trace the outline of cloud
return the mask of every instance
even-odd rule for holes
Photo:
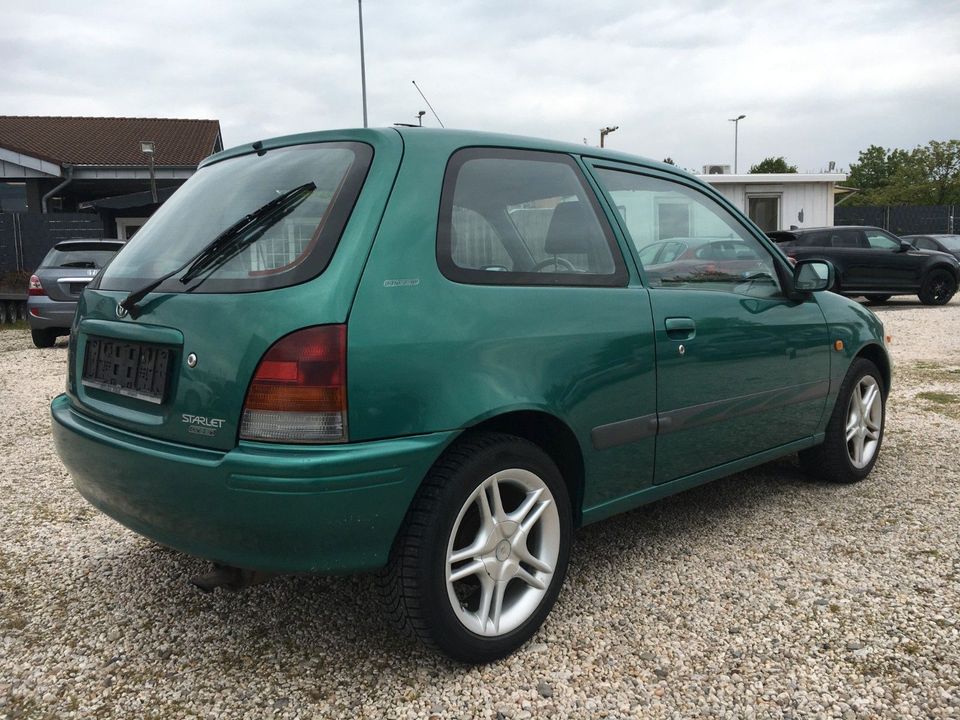
[[[600,126],[621,126],[607,141],[616,148],[659,158],[669,155],[687,167],[733,160],[733,128],[726,118],[747,114],[740,126],[740,165],[744,168],[768,155],[784,155],[803,170],[819,170],[831,159],[846,167],[869,144],[904,147],[957,136],[955,119],[960,116],[960,5],[923,2],[712,2],[697,0],[630,2],[388,2],[368,0],[363,5],[370,123],[415,122],[417,110],[427,109],[410,81],[416,79],[446,125],[597,143]],[[276,134],[361,125],[356,2],[200,3],[180,0],[149,7],[134,3],[90,0],[5,9],[5,82],[0,94],[5,113],[26,114],[212,117],[220,119],[228,146]]]

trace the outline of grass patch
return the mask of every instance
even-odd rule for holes
[[[0,332],[8,330],[29,330],[29,326],[28,321],[24,320],[19,320],[16,322],[11,324],[9,323],[0,324]]]
[[[947,405],[952,405],[960,403],[960,396],[952,393],[931,391],[926,391],[918,394],[916,398],[926,400],[936,404]]]

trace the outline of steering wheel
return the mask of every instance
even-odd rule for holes
[[[578,270],[571,262],[564,258],[555,256],[536,263],[532,271],[535,272],[541,272],[543,269],[552,265],[558,270],[563,267],[566,271],[577,272]]]

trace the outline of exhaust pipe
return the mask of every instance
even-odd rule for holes
[[[274,576],[273,574],[218,564],[214,564],[212,569],[209,573],[192,577],[189,582],[202,591],[208,593],[219,587],[232,591],[238,591],[265,582]]]

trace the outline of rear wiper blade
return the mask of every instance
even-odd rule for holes
[[[186,270],[181,282],[187,284],[205,271],[219,265],[235,256],[242,249],[256,240],[269,228],[305,200],[317,188],[314,182],[308,182],[280,195],[251,213],[246,215],[221,232],[208,244],[182,265],[130,293],[118,304],[135,318],[140,314],[138,303],[147,295],[167,280]],[[244,236],[245,231],[252,229],[262,224],[261,232],[257,235]],[[266,223],[266,219],[274,219],[274,222]]]
[[[187,271],[181,279],[181,283],[187,284],[207,270],[225,263],[245,247],[258,239],[268,229],[302,203],[317,188],[313,182],[309,182],[280,195],[252,213],[248,214],[219,234],[216,239],[187,265]],[[260,233],[244,234],[256,228]]]

